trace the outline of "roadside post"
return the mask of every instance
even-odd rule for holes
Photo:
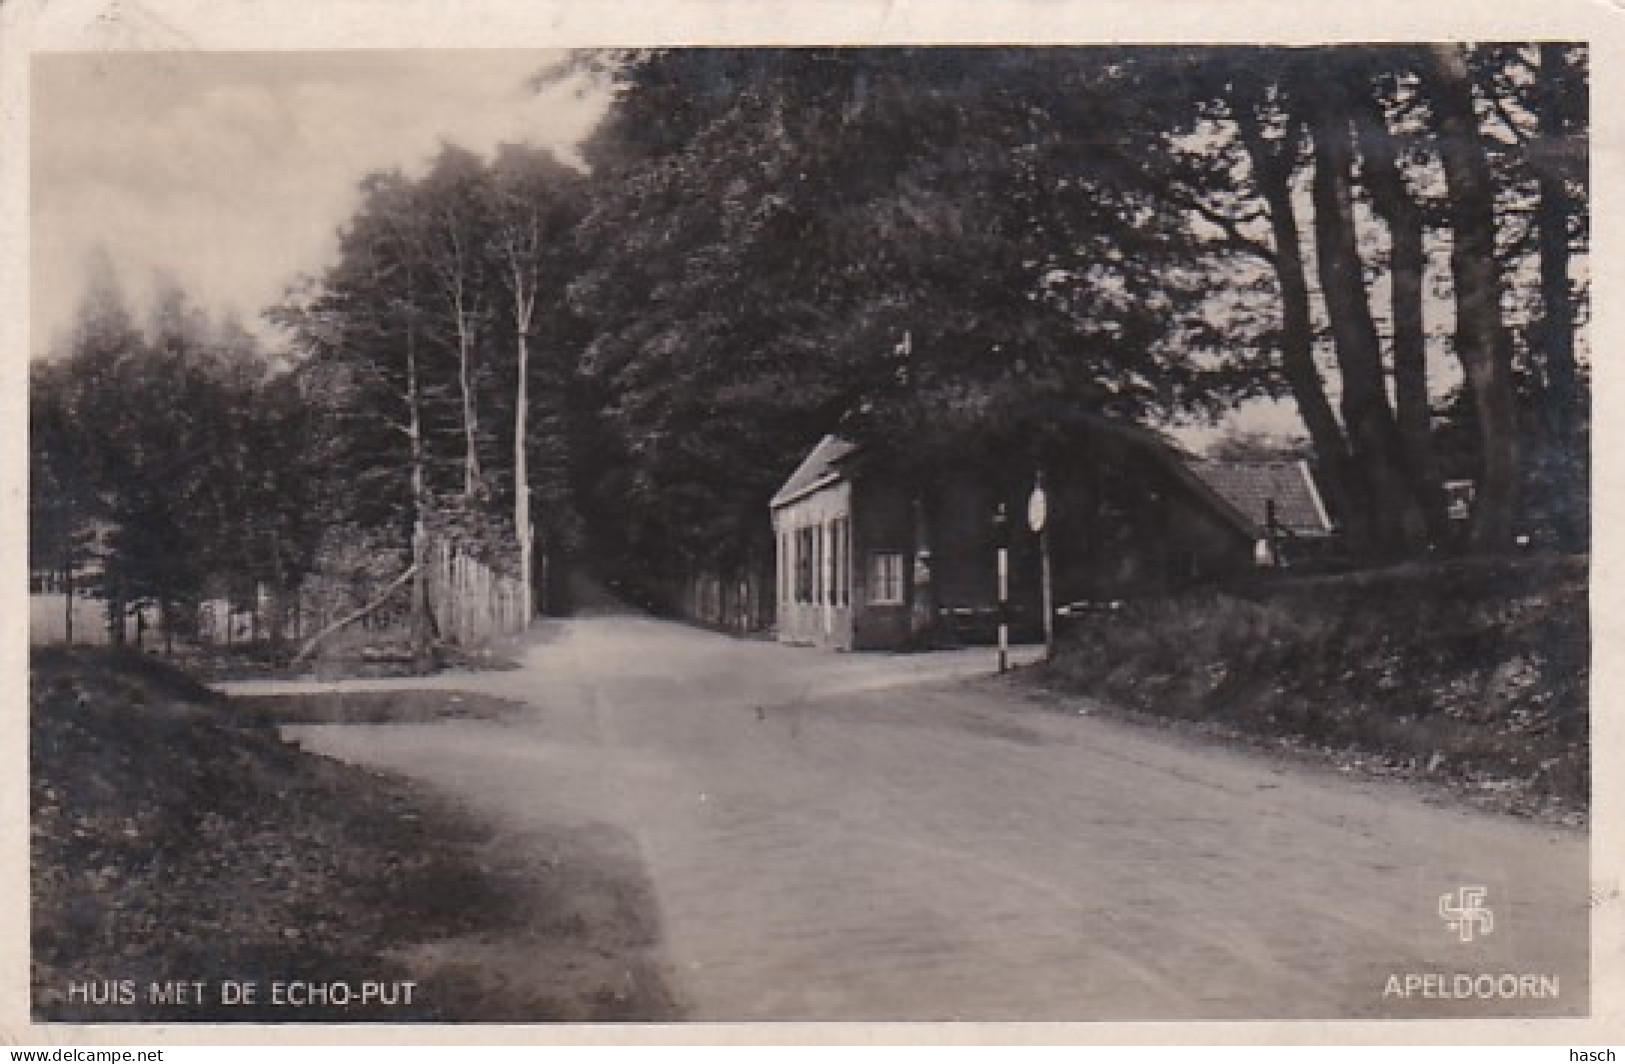
[[[1255,565],[1260,568],[1272,568],[1282,565],[1278,544],[1279,534],[1275,500],[1271,498],[1265,500],[1265,520],[1262,538],[1255,544],[1254,555]]]
[[[1002,674],[1008,671],[1009,631],[1009,607],[1008,594],[1009,572],[1009,519],[1005,503],[998,504],[994,520],[997,546],[998,653],[998,671]]]
[[[1048,531],[1048,502],[1044,484],[1043,469],[1036,472],[1034,487],[1028,499],[1027,515],[1029,528],[1039,536],[1041,563],[1041,600],[1046,661],[1054,656],[1054,615],[1050,539]]]

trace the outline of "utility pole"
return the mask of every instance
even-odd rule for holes
[[[1006,504],[999,502],[994,520],[997,546],[998,660],[998,672],[1002,674],[1008,671],[1009,645],[1009,522]]]

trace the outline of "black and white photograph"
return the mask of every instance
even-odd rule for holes
[[[28,56],[27,272],[26,425],[26,670],[27,1006],[30,1025],[393,1025],[1585,1020],[1601,1009],[1593,920],[1620,898],[1593,863],[1593,467],[1592,119],[1597,48],[1581,34],[1326,37],[1292,41],[788,41],[245,49],[183,46],[37,51]]]

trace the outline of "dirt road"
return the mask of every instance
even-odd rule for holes
[[[431,685],[523,700],[528,710],[505,719],[289,728],[307,748],[430,781],[511,830],[516,844],[566,825],[620,866],[639,870],[656,905],[662,965],[686,1017],[705,1020],[1130,1019],[1535,1015],[1584,1013],[1587,1001],[1587,860],[1585,835],[1428,803],[1413,791],[1040,703],[990,677],[987,651],[906,657],[843,655],[731,639],[642,617],[597,616],[547,624],[519,671],[437,678]],[[1464,887],[1482,887],[1493,928],[1471,920],[1472,942],[1446,926],[1439,903]],[[491,958],[523,980],[524,958]]]

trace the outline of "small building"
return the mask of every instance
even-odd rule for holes
[[[781,641],[825,645],[848,649],[855,648],[854,591],[871,624],[898,625],[905,601],[901,571],[904,556],[913,554],[912,539],[892,544],[876,539],[870,526],[864,557],[875,572],[855,574],[852,559],[854,544],[852,520],[854,498],[853,481],[841,465],[857,451],[853,443],[828,435],[814,447],[770,501],[776,545],[777,634]]]
[[[1189,470],[1220,499],[1234,509],[1268,551],[1270,564],[1289,564],[1322,555],[1336,540],[1336,528],[1315,482],[1311,468],[1305,460],[1288,461],[1190,461]]]
[[[770,504],[776,547],[777,636],[783,642],[846,649],[895,649],[991,638],[999,616],[997,555],[1001,542],[1008,548],[1009,593],[1005,613],[1018,636],[1036,637],[1042,630],[1040,538],[1026,525],[1027,501],[1042,465],[1049,503],[1047,524],[1055,604],[1091,602],[1167,593],[1291,557],[1296,545],[1329,538],[1334,530],[1305,463],[1194,463],[1153,433],[1127,425],[1097,423],[1040,456],[1009,447],[922,459],[867,450],[832,435],[820,441],[787,479]]]

